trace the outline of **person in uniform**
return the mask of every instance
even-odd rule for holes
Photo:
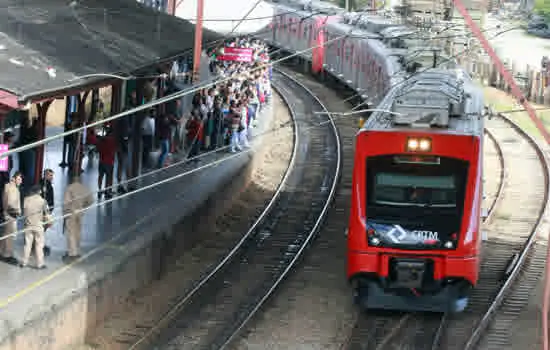
[[[53,183],[54,171],[51,169],[45,169],[43,178],[40,181],[40,195],[46,200],[48,207],[48,214],[51,215],[54,209],[54,194]],[[47,246],[44,240],[44,255],[49,257],[50,253],[50,247]]]
[[[80,256],[80,246],[82,223],[81,224],[83,214],[80,210],[88,207],[92,205],[94,201],[92,192],[80,182],[80,176],[76,175],[73,178],[72,183],[66,188],[64,196],[64,205],[63,214],[68,215],[64,221],[64,231],[67,241],[67,253],[63,257],[63,261],[69,263],[79,258]]]
[[[44,269],[47,267],[44,263],[44,235],[45,229],[44,224],[50,222],[49,217],[49,210],[47,202],[41,195],[41,185],[34,185],[29,191],[28,195],[24,200],[24,205],[23,212],[25,219],[24,229],[25,235],[25,241],[22,260],[19,266],[23,268],[27,266],[33,245],[36,259],[36,269]]]
[[[13,255],[13,245],[15,240],[15,236],[9,236],[13,234],[17,232],[17,217],[21,215],[21,208],[20,187],[24,178],[20,172],[16,172],[8,184],[5,185],[3,195],[3,203],[4,229],[4,236],[8,236],[3,238],[1,247],[2,259],[6,262],[14,265],[18,263],[17,259]]]

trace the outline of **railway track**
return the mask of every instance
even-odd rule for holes
[[[380,315],[374,311],[359,315],[357,323],[343,349],[370,349],[383,350],[396,349],[427,350],[450,349],[501,349],[508,344],[507,333],[511,324],[528,302],[529,295],[536,285],[537,278],[544,269],[544,251],[536,246],[536,238],[547,212],[549,197],[549,166],[544,153],[534,140],[510,120],[503,116],[486,121],[486,141],[491,141],[492,150],[486,151],[486,155],[493,153],[498,158],[500,179],[492,184],[485,199],[489,201],[488,215],[484,221],[484,228],[488,233],[483,245],[482,265],[477,288],[472,291],[469,305],[463,313],[457,314],[392,313]],[[377,325],[383,319],[382,331]],[[523,283],[515,283],[520,276]],[[485,173],[485,178],[494,175]]]
[[[339,135],[329,115],[313,115],[313,111],[326,110],[320,101],[287,76],[274,72],[274,85],[291,110],[295,126],[295,144],[290,164],[280,185],[269,204],[248,231],[233,249],[186,293],[152,326],[144,330],[132,343],[129,349],[222,349],[229,343],[274,291],[289,272],[318,232],[334,195],[341,169],[341,156]]]
[[[461,314],[383,313],[370,312],[358,314],[352,332],[343,343],[342,349],[489,349],[502,349],[509,345],[508,337],[511,324],[526,304],[544,268],[545,249],[536,244],[537,232],[545,232],[543,220],[548,213],[550,168],[543,151],[535,141],[513,122],[504,116],[498,116],[486,121],[485,158],[485,168],[490,169],[484,176],[484,206],[487,210],[483,225],[484,235],[482,265],[478,287],[472,292],[468,308]],[[323,89],[309,77],[300,74],[299,79],[323,99]],[[354,120],[338,120],[334,121],[339,128],[354,127]],[[344,157],[344,173],[350,172],[353,161]],[[351,184],[351,180],[344,177],[340,188],[345,191]],[[353,142],[341,131],[343,146]]]

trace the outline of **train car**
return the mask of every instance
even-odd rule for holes
[[[483,95],[463,70],[433,68],[413,75],[391,89],[357,135],[350,216],[348,230],[347,277],[352,286],[356,300],[362,307],[372,309],[389,309],[409,311],[460,312],[467,306],[469,290],[477,284],[480,259],[480,220],[482,196],[483,113]]]
[[[337,17],[334,10],[330,7],[326,9],[320,8],[313,10],[304,10],[298,9],[281,4],[275,4],[276,14],[273,20],[271,33],[264,33],[257,35],[273,45],[291,52],[295,52],[299,53],[299,57],[311,62],[311,68],[314,73],[318,73],[322,71],[325,58],[325,50],[324,45],[326,41],[325,26]]]
[[[340,79],[343,83],[367,96],[370,104],[378,104],[389,90],[390,86],[396,83],[403,68],[399,61],[398,55],[394,55],[383,43],[377,33],[367,31],[355,26],[339,22],[328,25],[326,29],[327,40],[331,43],[325,46],[325,69]],[[347,34],[351,31],[352,35],[344,39],[334,40]]]

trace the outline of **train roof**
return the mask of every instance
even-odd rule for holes
[[[479,136],[483,136],[483,95],[481,91],[463,69],[444,69],[432,68],[410,76],[394,86],[379,105],[377,109],[365,123],[361,131],[402,131],[406,130],[429,131],[435,133],[442,133]]]
[[[336,15],[345,12],[345,10],[335,5],[328,2],[313,0],[273,0],[271,1],[278,4],[283,4],[289,7],[300,10],[322,14]]]

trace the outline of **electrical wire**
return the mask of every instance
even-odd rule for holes
[[[161,169],[157,169],[147,173],[139,175],[135,177],[122,181],[118,185],[122,184],[126,184],[130,182],[134,182],[140,179],[160,172],[172,167],[183,164],[192,160],[194,160],[212,153],[218,152],[225,149],[230,146],[225,146],[215,150],[201,155],[193,158],[188,158],[184,160],[167,167]],[[289,55],[281,59],[276,62],[272,62],[271,64],[282,62],[287,59],[294,57],[295,53],[294,55]],[[115,200],[125,198],[125,195],[123,195],[104,201],[109,203]],[[102,123],[91,123],[79,129],[87,128],[91,128]],[[199,88],[195,88],[194,92],[202,90],[204,87]],[[5,226],[7,223],[0,223],[0,227]],[[312,47],[303,51],[311,50],[316,47]],[[228,80],[232,79],[232,77],[228,77],[223,80]],[[113,185],[108,187],[112,188],[117,185]],[[79,198],[75,198],[74,200],[81,199]],[[340,38],[336,38],[332,40],[336,40]],[[190,154],[188,152],[187,156]],[[4,155],[8,153],[4,153]],[[344,37],[345,35],[341,36]]]
[[[87,207],[76,210],[53,218],[50,222],[55,222],[60,220],[64,220],[74,215],[81,214],[92,208],[101,207],[112,202],[129,197],[138,193],[146,191],[180,178],[184,177],[205,169],[215,166],[244,154],[251,152],[253,147],[234,154],[228,155],[216,160],[178,174],[174,175],[151,184],[147,185],[135,190],[125,193],[113,198],[107,199],[101,202],[97,202]],[[288,125],[283,124],[266,131],[259,134],[254,137],[253,142],[267,136],[279,131]],[[229,146],[224,146],[224,147],[210,152],[204,153],[192,158],[182,161],[176,165],[180,165],[186,162],[204,157],[228,148]],[[330,119],[301,129],[304,131],[311,130],[325,125],[331,123]],[[7,235],[0,237],[0,241],[13,237],[26,232],[26,229],[22,229]],[[4,226],[7,223],[2,223],[0,226]],[[332,119],[336,120],[339,119],[335,117]]]
[[[151,175],[163,170],[164,169],[156,169],[159,171],[154,171],[134,177],[123,182],[124,183],[135,181],[143,177]],[[290,58],[298,54],[302,53],[303,52],[299,52],[272,63],[270,64],[274,64]],[[91,124],[86,126],[85,128],[90,128],[100,124],[102,123],[93,123]],[[190,160],[195,158],[190,158],[192,159],[189,159],[179,163],[173,164],[173,166],[178,165],[179,165]],[[18,149],[15,149],[10,152],[12,153],[16,153],[22,150]],[[84,127],[79,130],[78,129],[74,130],[73,129],[73,133],[78,132],[84,129]],[[332,39],[331,41],[334,41],[344,37],[345,36],[343,36]],[[355,28],[352,28],[346,36],[349,36]],[[67,134],[56,135],[59,137],[63,137],[69,133],[65,133]],[[345,100],[346,101],[356,96],[351,96],[351,97]],[[4,156],[8,156],[9,152],[2,155]],[[325,45],[329,43],[329,41],[325,42],[327,43],[322,43]],[[47,140],[42,140],[46,142],[42,142],[45,143],[49,141]],[[196,87],[193,91],[193,92],[197,91]],[[157,104],[163,103],[157,101]],[[114,115],[111,119],[115,119],[113,117],[117,117],[115,116]],[[200,89],[204,89],[203,85]],[[131,110],[132,113],[136,111],[132,110]],[[106,119],[101,122],[106,122]],[[357,106],[353,108],[355,109],[359,106]],[[418,74],[422,72],[419,72],[415,74]],[[408,78],[408,79],[412,78],[412,76]],[[149,108],[149,106],[148,106],[144,108]],[[214,82],[219,82],[219,80]],[[114,187],[114,185],[109,187]],[[499,35],[501,34],[503,33],[499,33]],[[227,80],[229,79],[225,79],[223,80]],[[28,145],[26,146],[30,146],[32,145]],[[220,150],[215,150],[218,151]]]
[[[143,187],[104,201],[95,203],[87,207],[54,218],[51,222],[63,220],[74,215],[80,214],[90,209],[103,206],[110,203],[159,186],[208,168],[215,166],[244,154],[251,152],[254,149],[250,148],[238,153],[232,154],[216,160],[159,181],[152,184],[147,185]],[[194,157],[172,164],[171,167],[183,164],[187,162],[214,154],[226,149],[231,146],[224,146],[213,151],[203,153]],[[254,137],[253,142],[254,142],[264,137],[269,136],[287,127],[285,123],[259,134]],[[330,112],[333,121],[337,121],[341,118],[346,118],[353,114],[348,112]],[[332,122],[330,119],[325,121],[319,122],[302,129],[304,131],[312,130],[323,126]],[[25,232],[26,228],[7,235],[0,237],[0,241],[4,240],[10,237],[14,237]],[[524,112],[524,109],[516,109],[512,110],[498,111],[495,113],[503,113]],[[546,108],[540,108],[536,110],[550,110],[550,107]],[[156,173],[169,167],[162,169],[158,169],[154,171]],[[1,223],[0,227],[5,225],[7,223]]]
[[[175,93],[141,105],[131,109],[92,123],[82,127],[80,127],[33,142],[23,146],[18,147],[3,153],[0,158],[4,158],[10,155],[25,151],[50,142],[82,131],[87,128],[92,128],[135,113],[143,111],[150,108],[191,94],[207,88],[212,87],[217,84],[229,81],[233,78],[231,77],[226,77],[181,91]],[[250,70],[249,72],[258,71],[267,67],[280,63],[289,59],[303,54],[307,52],[335,41],[340,40],[348,36],[345,34],[336,37],[320,44],[315,45],[303,50],[298,51],[280,59],[267,63],[262,64],[257,67]]]
[[[54,219],[54,221],[67,218],[73,215],[79,214],[91,208],[104,205],[111,202],[122,199],[132,194],[147,190],[181,177],[195,172],[204,168],[212,166],[219,163],[221,161],[215,161],[184,173],[176,175],[172,177],[141,188],[95,204],[85,208],[77,210]],[[325,42],[289,55],[278,60],[262,65],[258,68],[249,71],[253,71],[265,68],[265,66],[271,66],[277,63],[283,62],[298,55],[314,49],[318,47],[344,38],[352,34],[352,33],[355,28],[351,28],[348,33],[328,40]],[[92,128],[108,121],[105,119],[113,119],[117,116],[112,116],[100,121],[76,129],[69,133],[63,133],[66,134],[70,134],[81,131],[86,128]],[[2,237],[1,236],[0,241],[10,237],[15,237],[17,234],[26,232],[24,229]],[[136,180],[142,177],[148,176],[151,172],[149,173],[140,175],[129,180],[127,182]],[[162,103],[157,100],[144,105],[153,106]],[[191,89],[194,92],[199,91],[205,88],[205,86]],[[62,134],[59,134],[49,138],[53,139],[66,136]],[[199,158],[201,156],[205,156],[206,154],[187,159],[184,162]],[[122,114],[132,111],[135,112],[140,107],[121,113]],[[225,159],[231,159],[238,155],[239,153],[228,157]],[[222,81],[229,81],[232,77],[222,79]],[[5,152],[2,156],[8,156],[10,152]],[[14,153],[21,152],[16,149],[11,152]],[[31,144],[18,148],[22,148],[33,145]],[[44,140],[40,141],[43,143],[49,142]],[[1,223],[0,227],[6,224],[7,223]],[[220,79],[214,82],[219,83]],[[221,151],[218,148],[216,152]],[[166,168],[157,170],[161,171]],[[215,85],[211,83],[207,85]],[[157,102],[155,105],[153,102]],[[246,150],[248,153],[250,150]]]
[[[469,47],[451,56],[446,60],[437,62],[436,66],[442,65],[442,64],[451,62],[455,59],[461,56],[465,53],[473,49],[472,47]],[[407,77],[402,81],[396,84],[402,84],[414,78],[418,74],[430,69],[434,68],[430,66],[423,70],[422,71],[416,72]],[[507,32],[518,29],[515,27],[509,28],[500,32],[496,33],[489,39],[493,39]],[[344,102],[346,102],[357,97],[361,96],[361,92],[359,92],[345,99]],[[388,80],[399,76],[403,74],[403,70],[398,72],[388,77]],[[353,108],[352,111],[356,110],[359,107],[370,102],[364,101],[358,105]],[[386,91],[381,94],[377,94],[372,98],[377,98],[381,96],[386,94]],[[493,29],[489,28],[482,31],[482,32],[486,32]],[[399,85],[395,85],[390,88],[393,88]],[[439,38],[432,38],[434,39],[440,39]]]
[[[120,14],[127,13],[127,10],[109,9],[102,7],[97,8],[85,6],[81,4],[78,4],[79,7],[85,9],[89,11],[96,11],[100,13],[104,13],[105,15],[116,14]],[[301,10],[292,10],[294,11],[289,11],[271,15],[269,16],[263,16],[249,17],[246,21],[257,20],[270,19],[274,17],[283,16],[289,14],[293,14]],[[236,18],[234,19],[225,19],[219,18],[221,19],[203,19],[204,22],[221,22],[238,21],[241,20]],[[187,18],[181,17],[176,15],[177,18],[188,21],[195,21],[197,17]],[[176,4],[176,9],[178,6]],[[166,14],[161,12],[159,13]]]
[[[161,78],[165,76],[161,74],[155,75],[134,75],[129,72],[119,71],[112,71],[114,72],[99,73],[80,76],[67,81],[69,82],[74,81],[80,78],[92,76],[99,77],[112,77],[123,80],[138,79],[144,79]],[[324,15],[328,18],[329,15],[327,15],[322,12],[313,12],[308,15],[301,18],[300,22],[292,22],[280,26],[281,28],[285,28],[297,25],[299,26],[304,21],[318,15]],[[229,37],[223,36],[222,38],[210,41],[203,45],[204,50],[215,48],[226,41]],[[163,61],[176,60],[193,52],[193,48],[186,48],[176,55],[164,58]],[[272,32],[272,28],[268,27],[253,34],[257,36]],[[296,10],[297,11],[274,15],[274,17],[285,16],[283,15],[298,13],[304,11]],[[6,99],[12,99],[12,96],[0,96],[0,101]],[[145,67],[140,67],[132,71],[140,71]],[[79,21],[77,17],[73,17],[78,21]],[[122,76],[126,74],[128,75],[126,77]],[[83,24],[79,22],[82,27]]]
[[[71,130],[22,146],[16,148],[2,154],[0,159],[47,143],[60,138],[80,132],[87,128],[92,128],[110,121],[145,110],[157,105],[165,103],[215,85],[219,83],[231,80],[231,77],[220,79],[182,91],[173,94],[144,104],[133,109],[128,110],[82,127]],[[327,46],[334,42],[350,35],[357,28],[353,27],[347,34],[339,36],[317,45],[297,52],[280,59],[267,64],[263,64],[251,71],[260,70],[268,66],[271,66],[297,56],[321,46]],[[495,34],[492,39],[508,31],[508,30]],[[455,58],[469,50],[467,49],[454,56]],[[389,77],[389,79],[403,73],[399,72]],[[411,79],[414,75],[404,80],[399,83],[403,83]],[[441,64],[449,61],[449,60],[438,63]],[[315,14],[310,15],[314,16]]]
[[[186,155],[181,162],[175,163],[163,168],[157,169],[151,171],[119,182],[110,186],[107,186],[101,190],[94,191],[94,194],[99,193],[103,191],[111,190],[117,186],[124,185],[138,180],[145,177],[156,174],[163,171],[178,165],[188,162],[192,160],[197,159],[197,157],[189,158],[189,154],[192,149],[189,149]],[[202,157],[212,153],[218,152],[225,149],[230,146],[226,146],[206,153],[202,153]],[[87,128],[94,128],[90,123],[84,127]],[[0,227],[5,226],[7,223],[0,223]],[[73,199],[73,201],[83,198],[85,196]],[[234,78],[235,74],[228,77],[229,79]],[[214,77],[210,80],[216,81],[217,77]],[[196,142],[196,136],[195,138],[192,142]],[[283,59],[279,60],[283,62]],[[61,206],[57,206],[58,209]]]

